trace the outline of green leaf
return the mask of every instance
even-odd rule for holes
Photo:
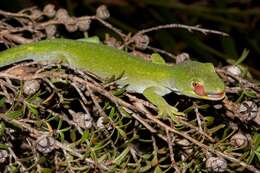
[[[63,133],[59,133],[61,143],[62,141],[63,143],[65,138],[63,137],[65,137]]]
[[[158,158],[156,152],[154,152],[154,156],[152,160],[151,161],[151,165],[153,166],[157,165],[159,161],[158,162]]]
[[[27,106],[29,110],[33,115],[38,116],[39,114],[39,113],[35,105],[29,104],[27,104]]]
[[[15,111],[10,111],[6,113],[6,116],[12,119],[18,119],[22,117],[23,115],[23,111],[22,110],[19,110]]]
[[[250,164],[254,159],[256,154],[259,160],[259,154],[258,150],[260,146],[259,147],[260,143],[260,134],[258,133],[256,133],[253,137],[253,145],[256,146],[252,148],[250,152],[249,157],[247,159],[247,163]],[[257,154],[258,152],[258,156]]]
[[[49,168],[43,168],[39,169],[42,170],[39,172],[44,173],[52,173],[53,171],[53,169]]]
[[[255,153],[257,157],[258,161],[260,161],[260,153],[259,152],[255,152]]]
[[[120,135],[124,138],[128,137],[127,136],[125,132],[121,129],[117,127],[116,128],[117,130]]]
[[[15,164],[11,164],[8,166],[8,171],[9,169],[10,173],[17,173],[18,171],[18,169],[16,165]]]
[[[108,116],[111,118],[113,118],[115,114],[116,109],[114,108],[116,107],[111,107],[110,111]]]
[[[90,155],[93,160],[97,160],[97,157],[95,152],[91,149],[90,152],[91,150]]]
[[[256,98],[257,97],[256,93],[257,94],[256,92],[252,90],[246,89],[246,91],[245,89],[243,93],[247,96],[252,98]]]
[[[62,132],[65,132],[70,130],[71,129],[70,125],[69,127],[64,128],[58,131]]]
[[[112,94],[115,96],[119,96],[123,95],[126,91],[126,87],[122,87],[124,88],[118,88],[112,91]]]
[[[152,168],[152,166],[150,162],[146,161],[146,165],[142,167],[141,167],[139,171],[142,172],[148,172],[148,170]]]
[[[258,146],[256,150],[256,152],[259,152],[260,154],[260,146]]]
[[[215,117],[211,116],[206,116],[204,119],[204,121],[207,127],[208,126],[209,126],[213,124],[215,120]]]
[[[4,97],[0,99],[0,106],[1,108],[5,106],[5,97]]]
[[[0,149],[8,149],[10,147],[6,144],[0,144]]]
[[[106,153],[104,154],[98,158],[98,163],[101,163],[107,160],[108,157],[108,153]]]
[[[90,135],[89,131],[87,130],[88,131],[84,131],[81,137],[81,142],[83,142],[89,139]]]
[[[260,134],[258,133],[256,133],[253,138],[254,144],[256,148],[258,148],[260,144]]]
[[[154,173],[163,173],[163,172],[160,167],[159,165],[155,167],[157,168],[154,169]]]
[[[129,118],[133,118],[132,117],[124,108],[120,107],[119,108],[121,113],[123,117]]]
[[[125,159],[128,154],[130,150],[129,147],[126,147],[124,151],[116,158],[113,160],[113,163],[117,164],[115,165],[120,165],[121,164],[124,159],[125,161]]]
[[[208,133],[212,134],[216,132],[221,129],[222,129],[227,125],[223,124],[219,124],[221,125],[218,125],[208,130]]]
[[[4,134],[5,130],[5,126],[4,122],[1,122],[0,125],[0,136],[1,138]]]
[[[61,128],[63,120],[62,122],[62,119],[59,119],[59,121],[57,129],[58,130]]]
[[[235,63],[234,65],[237,65],[242,63],[247,57],[249,53],[249,50],[245,49],[244,49],[240,57]]]
[[[75,129],[71,129],[70,132],[70,137],[73,143],[74,142],[78,139],[77,138]]]

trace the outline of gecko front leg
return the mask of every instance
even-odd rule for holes
[[[182,112],[179,112],[177,108],[168,104],[164,98],[156,92],[159,89],[156,87],[149,87],[144,90],[143,95],[152,103],[157,107],[159,111],[158,112],[159,117],[164,118],[167,116],[170,116],[173,120],[175,115],[179,115],[183,116],[186,115]]]

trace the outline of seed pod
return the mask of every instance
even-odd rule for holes
[[[65,26],[68,32],[75,32],[78,28],[75,18],[71,17],[67,18],[67,20],[65,24]]]
[[[40,88],[40,81],[38,80],[29,80],[24,82],[23,91],[26,95],[32,95],[36,93]]]
[[[78,24],[78,26],[79,30],[83,32],[88,30],[90,27],[91,20],[87,19],[83,20],[79,20],[77,24]]]
[[[176,57],[176,64],[180,64],[187,60],[191,59],[190,58],[189,54],[184,52],[185,53],[178,54]]]
[[[106,6],[104,5],[99,6],[96,10],[96,16],[100,18],[105,20],[106,19],[110,17],[110,14]]]
[[[55,6],[52,4],[48,4],[44,7],[43,11],[44,15],[50,18],[53,18],[54,17],[56,13]]]
[[[49,136],[42,136],[38,138],[36,142],[36,147],[39,152],[47,154],[45,153],[49,153],[52,152],[55,148],[55,139],[53,137]]]
[[[241,71],[237,66],[233,65],[232,66],[228,66],[227,69],[227,71],[233,75],[238,76],[242,75],[241,74]]]
[[[195,151],[194,150],[191,144],[191,142],[186,139],[176,139],[176,144],[180,145],[182,149],[181,151],[182,155],[181,153],[181,158],[184,160],[186,160],[190,155],[191,154]]]
[[[70,16],[69,15],[67,11],[68,10],[66,10],[62,8],[60,9],[58,9],[56,15],[57,20],[63,23],[67,23],[66,22]]]
[[[186,146],[186,147],[191,145],[191,143],[186,139],[183,139],[179,140],[176,142],[177,144],[182,146]]]
[[[136,45],[136,47],[140,48],[141,49],[146,49],[150,41],[148,36],[146,35],[137,35],[135,36],[134,37],[134,41]]]
[[[45,29],[46,34],[48,38],[50,38],[54,37],[54,36],[56,33],[57,29],[55,25],[48,25]]]
[[[105,128],[104,123],[104,117],[100,117],[97,121],[97,127],[100,129],[104,129]]]
[[[207,168],[209,172],[223,172],[225,171],[227,167],[227,163],[225,159],[218,157],[209,157],[206,161],[206,168]]]
[[[86,114],[82,112],[74,112],[73,110],[69,110],[69,112],[72,116],[74,122],[80,127],[86,129],[88,129],[92,127],[93,121],[92,117],[88,114]]]
[[[111,124],[110,124],[107,118],[101,117],[97,120],[96,125],[97,123],[96,127],[97,125],[97,128],[102,129],[106,128],[108,130],[114,129],[113,128]]]
[[[242,121],[247,122],[253,120],[257,115],[257,109],[258,109],[256,104],[254,102],[250,101],[245,101],[243,102],[242,102],[239,108],[239,119]]]
[[[235,146],[233,147],[243,148],[247,147],[249,142],[247,137],[243,134],[239,132],[240,133],[237,133],[231,137],[231,145]]]
[[[8,152],[5,150],[0,150],[0,163],[4,163],[5,162],[7,157],[8,157]]]
[[[32,9],[31,14],[31,16],[33,20],[40,19],[42,16],[42,12],[40,10],[36,9]]]

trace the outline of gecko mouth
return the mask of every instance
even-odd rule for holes
[[[210,100],[220,100],[224,98],[225,96],[225,92],[221,92],[219,93],[207,93],[207,96],[206,97]]]

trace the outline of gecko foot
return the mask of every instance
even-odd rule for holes
[[[182,116],[186,115],[182,112],[179,112],[177,108],[169,105],[168,104],[166,105],[161,106],[157,107],[159,108],[158,116],[161,118],[166,118],[168,116],[172,118],[173,120],[174,116],[179,115],[177,116]]]

